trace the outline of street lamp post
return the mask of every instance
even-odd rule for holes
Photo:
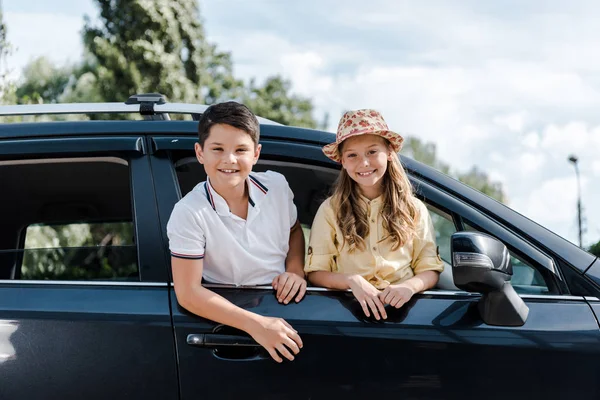
[[[568,159],[574,166],[576,172],[578,193],[577,196],[577,207],[578,229],[579,247],[583,249],[582,238],[582,216],[581,195],[580,176],[579,172],[578,163],[578,159],[575,155],[571,155]]]

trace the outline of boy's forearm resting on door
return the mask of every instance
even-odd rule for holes
[[[303,278],[305,277],[304,271],[305,245],[305,241],[303,231],[299,221],[297,221],[290,231],[289,244],[289,248],[285,263],[286,272],[293,273]]]
[[[245,310],[233,304],[226,299],[214,292],[202,286],[201,282],[202,278],[201,268],[198,277],[197,269],[192,265],[185,265],[203,262],[200,260],[185,260],[172,258],[174,287],[178,303],[187,310],[201,317],[248,332],[261,316]]]

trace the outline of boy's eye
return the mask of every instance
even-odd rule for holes
[[[244,148],[240,148],[242,149],[237,149],[237,152],[242,153],[244,153],[248,151],[248,149]]]
[[[218,147],[214,148],[213,147],[213,151],[222,151],[222,148]]]

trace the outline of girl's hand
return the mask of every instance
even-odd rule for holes
[[[386,319],[387,317],[384,306],[379,297],[379,291],[360,275],[353,275],[349,277],[349,286],[353,294],[360,304],[366,316],[370,317],[369,308],[377,320]]]
[[[395,285],[390,285],[383,291],[379,295],[379,300],[385,304],[388,304],[396,308],[402,307],[405,303],[409,301],[415,293],[412,288],[407,285],[402,283]]]

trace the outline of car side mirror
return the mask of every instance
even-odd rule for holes
[[[510,282],[513,273],[510,254],[504,244],[495,238],[486,234],[474,232],[457,232],[451,236],[452,266],[454,285],[465,291],[482,293],[482,297],[478,305],[479,312],[484,322],[489,325],[508,326],[523,326],[527,319],[529,308],[515,291]]]

